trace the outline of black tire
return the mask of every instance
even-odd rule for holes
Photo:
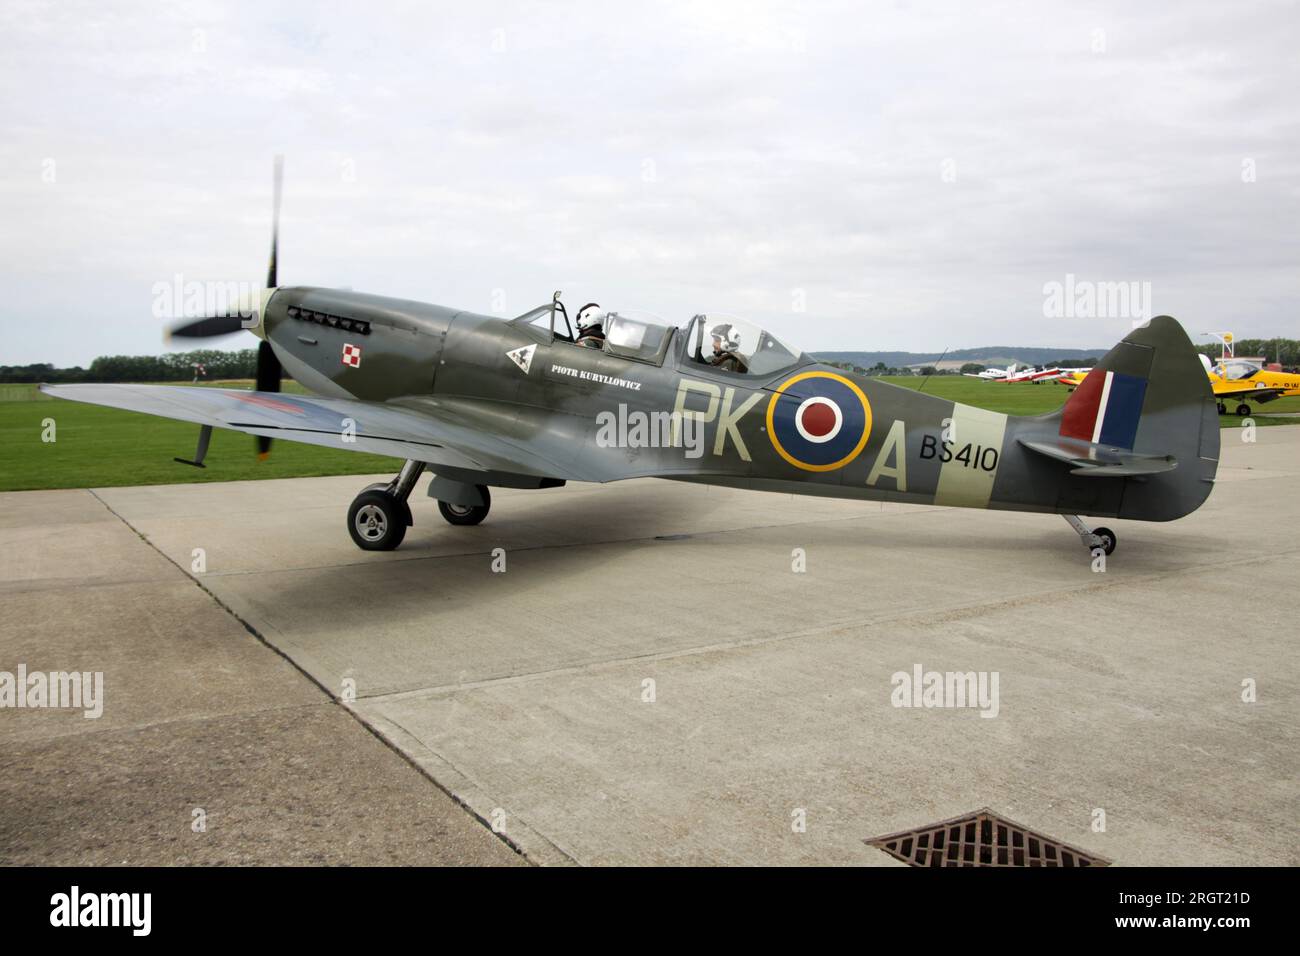
[[[1223,415],[1227,415],[1227,408],[1224,402],[1217,402],[1217,408],[1218,414]]]
[[[1101,540],[1101,546],[1105,555],[1110,556],[1115,549],[1117,544],[1117,539],[1113,531],[1104,527],[1100,527],[1093,530],[1093,534]]]
[[[438,508],[443,518],[452,525],[469,526],[480,524],[487,516],[491,505],[491,496],[487,486],[476,486],[483,497],[484,504],[480,506],[463,506],[455,505],[439,500]]]
[[[1240,417],[1245,417],[1251,414],[1251,409],[1249,405],[1245,403],[1240,403],[1235,410],[1235,414]]]
[[[361,549],[371,551],[384,551],[396,549],[404,538],[409,521],[409,513],[406,504],[384,490],[367,489],[357,496],[350,506],[347,519],[348,530],[355,544]]]

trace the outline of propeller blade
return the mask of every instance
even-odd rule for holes
[[[281,388],[282,367],[269,342],[264,340],[259,343],[256,370],[256,390],[260,392],[279,392]],[[272,439],[268,436],[255,436],[258,456],[264,460],[269,454]]]
[[[278,283],[278,241],[283,173],[283,155],[278,155],[274,157],[273,176],[272,241],[266,283],[266,289],[274,289]],[[264,339],[259,343],[256,371],[256,390],[266,392],[280,392],[283,368],[269,342]],[[264,459],[268,456],[271,446],[271,438],[267,436],[256,436],[256,444],[259,458]]]
[[[271,392],[279,392],[281,387],[282,369],[281,364],[269,342],[264,340],[259,343],[257,360],[256,379],[256,387],[258,391]]]
[[[199,338],[226,335],[241,331],[243,327],[241,316],[237,315],[215,316],[205,317],[188,321],[172,327],[168,332],[169,337],[194,338]]]
[[[280,216],[281,199],[283,172],[283,155],[277,155],[274,160],[273,171],[273,199],[272,242],[266,284],[266,288],[271,289],[277,287],[278,269],[278,231]]]

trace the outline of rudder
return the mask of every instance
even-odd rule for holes
[[[1172,456],[1179,466],[1166,474],[1126,480],[1119,516],[1145,520],[1171,520],[1193,511],[1205,500],[1211,490],[1219,456],[1219,422],[1213,393],[1199,357],[1182,326],[1170,316],[1158,316],[1132,331],[1099,362],[1070,397],[1061,412],[1059,435],[1146,455]]]

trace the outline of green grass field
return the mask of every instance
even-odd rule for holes
[[[198,432],[196,425],[112,409],[51,399],[27,384],[0,385],[0,491],[77,487],[92,487],[396,472],[401,461],[381,456],[277,441],[268,460],[258,461],[252,435],[216,429],[204,470],[178,464],[171,459],[193,455]],[[1054,383],[1002,385],[959,376],[935,376],[927,382],[919,377],[903,376],[884,379],[905,388],[924,388],[928,394],[1013,415],[1032,415],[1052,411],[1066,401],[1067,389]],[[1285,398],[1265,406],[1269,412],[1300,412],[1300,398]],[[1300,424],[1300,418],[1280,418],[1266,414],[1252,416],[1257,425]],[[57,441],[42,442],[43,421],[54,418]],[[1223,427],[1239,427],[1240,419],[1232,415],[1220,417]],[[285,391],[304,392],[295,382],[285,382]],[[248,387],[248,382],[211,384]]]
[[[882,380],[908,388],[919,389],[923,387],[926,393],[970,405],[1013,415],[1034,415],[1052,411],[1064,404],[1069,392],[1065,387],[1054,382],[1003,384],[962,376],[932,376],[929,381],[917,376],[886,376]],[[1259,411],[1251,416],[1258,426],[1300,424],[1300,420],[1275,414],[1300,412],[1300,395],[1253,407]],[[1235,415],[1220,416],[1221,427],[1239,427],[1242,420]],[[1235,400],[1229,407],[1235,407]]]
[[[0,491],[77,487],[96,487],[395,472],[402,462],[387,457],[276,440],[267,461],[257,460],[254,436],[227,430],[215,430],[203,470],[173,462],[173,457],[193,457],[199,430],[197,425],[108,408],[52,399],[28,385],[0,385]],[[43,420],[54,418],[57,441],[42,442]],[[296,383],[285,382],[285,391],[304,392]],[[215,383],[235,387],[251,383],[232,383]]]

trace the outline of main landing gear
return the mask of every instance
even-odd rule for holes
[[[1079,516],[1066,514],[1064,518],[1078,534],[1083,544],[1090,552],[1096,548],[1101,548],[1108,557],[1116,549],[1117,541],[1115,533],[1109,529],[1104,527],[1089,529]]]
[[[1250,415],[1252,410],[1249,404],[1243,402],[1238,404],[1234,410],[1234,414],[1240,417],[1245,417]],[[1229,414],[1225,403],[1220,401],[1217,405],[1218,414],[1223,415]]]
[[[353,500],[348,513],[348,530],[355,544],[364,550],[377,551],[392,550],[399,546],[413,520],[407,500],[425,466],[424,462],[407,461],[397,476],[387,484],[370,485]]]
[[[349,533],[356,545],[364,550],[373,551],[393,550],[399,546],[413,521],[408,499],[425,467],[425,463],[408,460],[394,479],[386,484],[374,484],[363,490],[351,503],[347,519]],[[463,489],[474,489],[463,494],[464,499],[475,503],[459,504],[438,500],[439,512],[452,525],[477,525],[485,519],[490,509],[490,493],[484,485],[463,485]]]
[[[446,521],[453,525],[470,526],[480,524],[486,517],[491,507],[491,498],[487,486],[475,486],[483,498],[483,505],[462,505],[440,500],[438,502],[439,511]]]

